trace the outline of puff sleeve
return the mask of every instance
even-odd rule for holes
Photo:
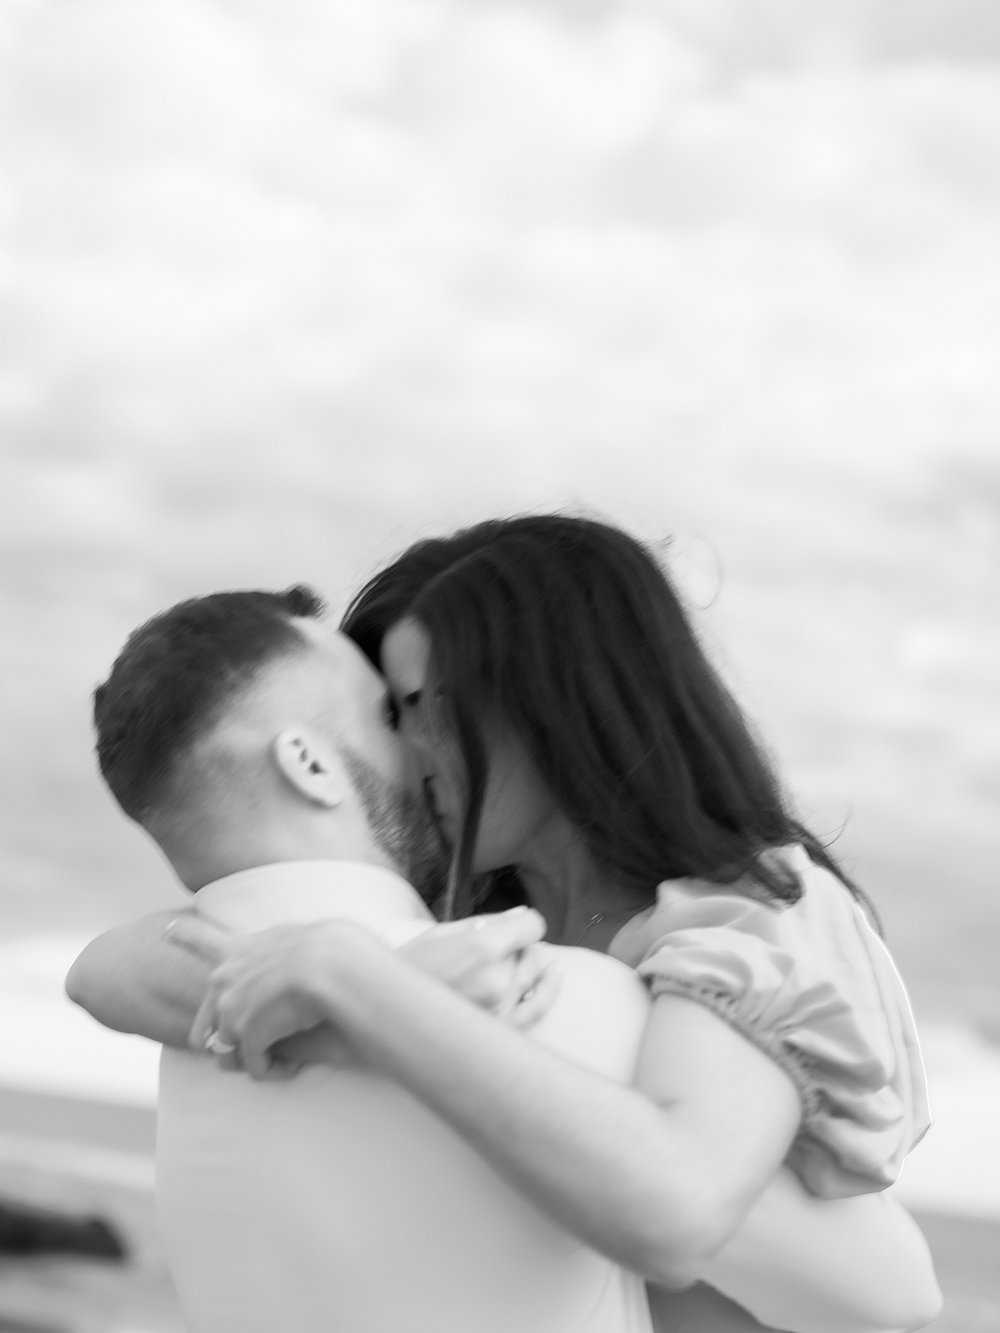
[[[904,1158],[929,1127],[928,1100],[918,1042],[906,992],[888,952],[845,887],[798,849],[790,849],[804,892],[796,904],[776,904],[726,887],[688,879],[660,885],[657,905],[644,925],[639,957],[631,959],[654,995],[680,995],[708,1007],[784,1068],[799,1090],[803,1110],[801,1127],[786,1161],[815,1195],[832,1198],[883,1190],[897,1178]]]

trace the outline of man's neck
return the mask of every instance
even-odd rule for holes
[[[379,932],[386,922],[402,919],[418,921],[429,920],[429,912],[414,889],[395,871],[370,863],[332,859],[298,860],[248,866],[207,883],[196,895],[198,910],[219,919],[232,928],[251,930],[279,923],[305,923],[334,918],[349,920]]]
[[[301,862],[342,861],[379,867],[387,872],[399,874],[400,870],[371,838],[349,836],[354,830],[320,828],[291,819],[277,821],[266,817],[255,824],[243,819],[237,828],[231,822],[212,819],[193,827],[188,823],[180,823],[160,830],[150,829],[183,884],[191,891],[198,891],[208,884],[263,867]]]

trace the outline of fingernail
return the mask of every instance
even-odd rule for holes
[[[178,923],[179,919],[176,917],[169,921],[163,930],[163,938],[168,938]]]

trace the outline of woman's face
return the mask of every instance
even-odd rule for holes
[[[448,732],[435,699],[428,696],[427,681],[431,643],[428,633],[417,620],[406,618],[389,630],[382,643],[381,665],[398,712],[398,730],[416,754],[429,796],[445,837],[453,846],[460,832],[466,803],[465,767],[453,737]],[[531,847],[555,812],[555,804],[524,747],[514,737],[500,733],[487,740],[487,781],[472,867],[476,874],[529,860]]]

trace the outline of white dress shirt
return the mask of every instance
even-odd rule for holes
[[[651,1333],[645,1284],[551,1223],[503,1181],[460,1137],[408,1093],[371,1070],[314,1067],[286,1082],[254,1083],[245,1074],[220,1071],[208,1056],[165,1049],[162,1056],[157,1145],[157,1200],[160,1224],[178,1296],[192,1333]],[[396,947],[434,923],[412,886],[387,870],[352,862],[312,861],[259,867],[210,884],[196,894],[195,909],[237,931],[252,932],[283,923],[348,917]],[[630,968],[593,950],[553,949],[562,982],[555,1004],[529,1036],[618,1082],[631,1083],[650,1004],[644,985]]]

